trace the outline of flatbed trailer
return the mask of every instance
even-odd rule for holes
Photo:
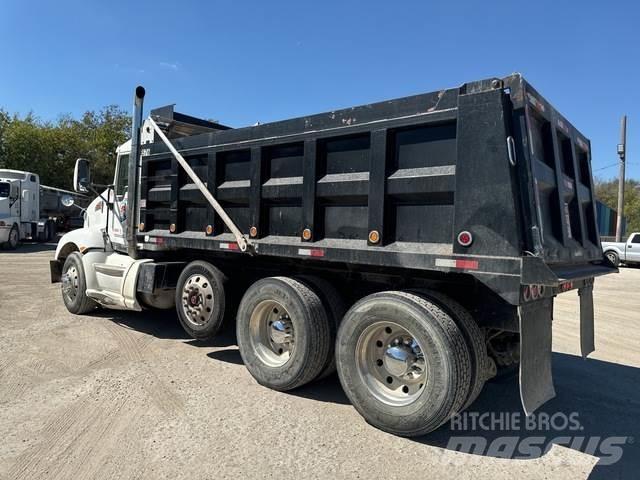
[[[554,296],[573,289],[579,292],[581,347],[585,357],[594,349],[592,292],[594,277],[617,271],[603,255],[596,225],[589,141],[518,74],[466,83],[461,87],[251,127],[234,129],[174,112],[172,106],[151,111],[150,119],[141,122],[143,89],[137,89],[131,149],[120,154],[137,162],[119,161],[114,184],[122,183],[126,171],[128,189],[108,198],[107,214],[126,198],[127,215],[117,240],[93,256],[83,254],[87,299],[112,308],[167,307],[173,297],[184,329],[196,338],[214,336],[237,297],[242,297],[236,316],[238,339],[245,364],[260,383],[281,390],[295,388],[337,367],[343,387],[359,412],[374,426],[405,436],[429,432],[475,400],[485,380],[500,370],[519,365],[522,403],[527,414],[555,395],[551,373],[551,323]],[[73,239],[60,243],[52,269],[54,280],[65,274]],[[122,265],[122,280],[116,287],[100,277],[112,275]]]

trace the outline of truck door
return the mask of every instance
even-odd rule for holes
[[[626,260],[630,262],[640,262],[640,233],[635,233],[627,240],[626,249]]]
[[[117,161],[114,193],[115,197],[109,200],[114,202],[114,211],[109,222],[109,235],[113,244],[116,248],[120,247],[126,249],[125,221],[128,214],[127,204],[128,180],[129,153],[122,153],[118,155]]]

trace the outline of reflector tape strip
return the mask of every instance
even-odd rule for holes
[[[238,244],[236,243],[228,243],[224,242],[226,243],[220,243],[219,246],[220,249],[231,250],[240,250],[240,248]]]
[[[449,259],[437,258],[435,261],[435,266],[441,267],[477,270],[479,267],[479,263],[477,260]]]
[[[146,243],[150,243],[159,245],[163,245],[164,243],[164,238],[162,237],[154,237],[146,235],[145,234],[144,241]]]
[[[298,255],[304,256],[319,257],[324,257],[325,253],[323,249],[304,249],[300,248],[299,250],[298,248]]]

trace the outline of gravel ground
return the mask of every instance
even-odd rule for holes
[[[640,431],[640,269],[628,269],[596,281],[596,351],[587,361],[578,357],[577,293],[564,294],[556,303],[554,330],[554,373],[557,397],[542,408],[542,413],[576,414],[580,429],[540,427],[532,431],[513,425],[490,431],[446,426],[419,440],[398,438],[369,427],[349,404],[335,376],[287,394],[260,387],[244,368],[230,328],[208,346],[184,337],[174,313],[101,311],[89,317],[68,314],[60,297],[59,285],[49,284],[48,262],[54,246],[24,245],[19,251],[0,253],[0,479],[139,478],[417,478],[509,478],[638,478],[640,455],[635,438]],[[517,382],[514,377],[488,383],[470,412],[520,416]],[[529,459],[505,458],[497,446],[503,438],[540,440],[542,448]],[[494,446],[471,453],[454,452],[451,437],[480,437]],[[621,445],[622,458],[612,465],[604,465],[612,452],[603,443]]]

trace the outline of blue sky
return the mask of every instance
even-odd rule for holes
[[[134,88],[138,83],[147,87],[147,108],[176,102],[179,111],[237,126],[263,122],[456,86],[466,81],[520,72],[592,141],[594,174],[605,178],[617,176],[616,157],[620,115],[629,115],[628,173],[640,179],[640,6],[639,2],[563,1],[510,2],[422,1],[325,1],[321,2],[287,1],[135,1],[42,1],[2,0],[0,7],[0,106],[12,112],[34,112],[43,119],[53,119],[62,113],[77,114],[113,103],[129,109]]]

